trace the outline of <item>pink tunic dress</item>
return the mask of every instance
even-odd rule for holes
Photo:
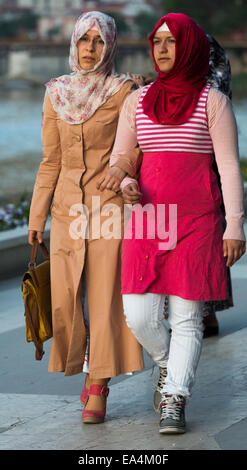
[[[221,199],[216,176],[212,168],[212,156],[213,146],[208,127],[206,105],[210,87],[206,86],[201,92],[197,106],[191,118],[185,124],[177,126],[156,125],[143,113],[142,101],[150,85],[144,87],[137,107],[136,116],[137,139],[143,154],[143,159],[138,182],[143,196],[140,205],[133,211],[125,232],[122,248],[122,294],[134,293],[141,294],[148,292],[179,296],[186,299],[203,301],[210,300],[222,300],[227,298],[227,279],[226,262],[223,255],[222,220],[220,208]]]

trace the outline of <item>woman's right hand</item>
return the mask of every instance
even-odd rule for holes
[[[28,242],[31,246],[32,245],[34,244],[34,240],[38,239],[39,244],[43,242],[43,232],[39,231],[29,230],[28,233]]]
[[[126,175],[126,172],[120,168],[116,166],[115,167],[111,167],[106,169],[102,176],[100,177],[96,183],[96,187],[101,191],[105,190],[106,189],[110,189],[116,192],[119,190],[120,184],[123,179]]]
[[[122,193],[122,194],[124,201],[125,204],[134,204],[138,203],[141,199],[142,198],[142,194],[143,193],[139,192],[139,188],[137,184],[135,183],[131,183],[129,184],[123,188]]]

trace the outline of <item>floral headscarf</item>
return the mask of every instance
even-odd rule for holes
[[[71,40],[69,61],[70,67],[73,73],[55,78],[51,79],[46,85],[49,96],[53,106],[60,118],[70,124],[79,124],[84,122],[90,118],[100,106],[104,103],[112,96],[117,93],[125,81],[132,80],[128,75],[113,73],[113,60],[117,49],[116,26],[113,18],[100,12],[95,11],[81,14],[75,25]],[[104,46],[101,59],[92,70],[86,71],[81,68],[79,62],[77,44],[80,38],[90,29],[97,29],[104,42]]]

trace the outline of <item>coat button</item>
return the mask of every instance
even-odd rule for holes
[[[147,253],[144,257],[144,259],[149,259],[149,255]]]
[[[79,143],[81,140],[81,136],[77,135],[76,138],[76,139]]]
[[[143,280],[143,276],[140,276],[139,279],[141,282]]]

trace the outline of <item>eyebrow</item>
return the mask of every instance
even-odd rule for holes
[[[161,37],[160,37],[155,34],[153,38],[154,39],[161,39]],[[168,36],[167,37],[167,38],[171,38],[175,39],[176,38],[172,35]]]
[[[100,35],[96,35],[96,36],[93,37],[95,38],[101,38],[102,39]],[[88,35],[87,31],[85,34],[84,33],[82,37],[88,36]]]

